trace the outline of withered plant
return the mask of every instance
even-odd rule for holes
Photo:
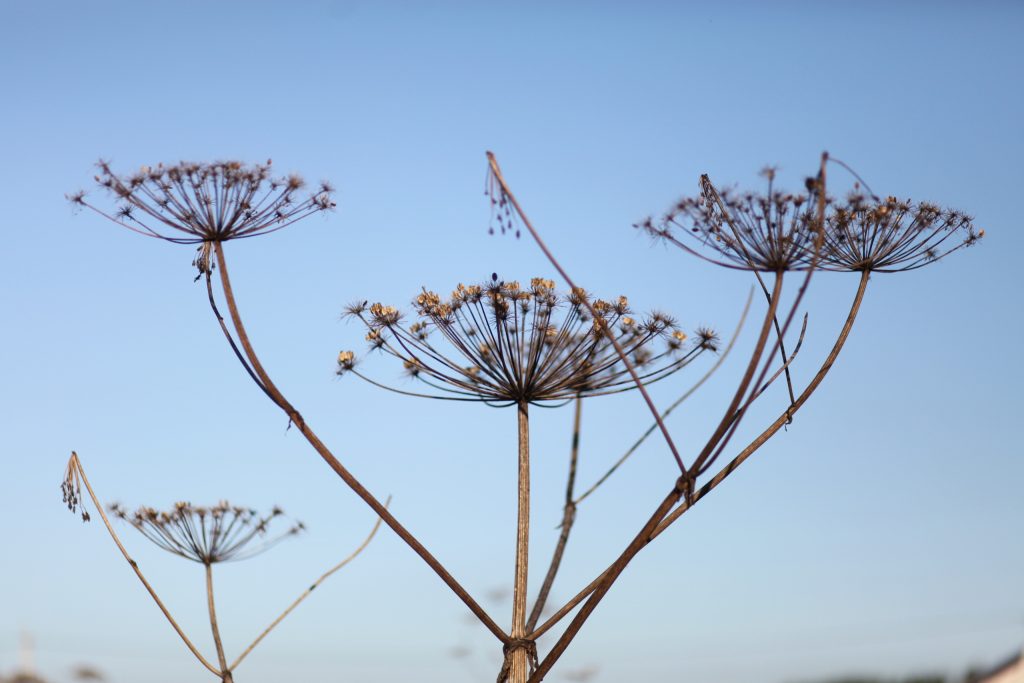
[[[684,451],[675,444],[664,418],[678,403],[659,411],[645,385],[668,376],[718,344],[713,331],[701,329],[687,345],[665,316],[634,319],[624,298],[606,302],[588,296],[546,246],[509,187],[493,155],[489,155],[488,189],[492,204],[492,231],[527,231],[568,286],[568,295],[556,295],[551,281],[536,278],[528,288],[493,277],[488,284],[458,287],[448,299],[426,290],[414,300],[418,320],[406,326],[398,309],[382,304],[350,306],[349,313],[365,322],[371,346],[400,360],[424,390],[399,393],[517,407],[519,430],[518,506],[512,628],[504,630],[420,542],[343,465],[269,378],[245,330],[228,273],[224,242],[274,231],[334,205],[326,182],[305,196],[299,177],[272,179],[268,166],[247,166],[234,162],[148,167],[133,175],[118,176],[103,162],[96,180],[120,202],[116,211],[101,211],[79,193],[71,199],[136,232],[173,242],[199,245],[194,262],[206,284],[208,303],[233,353],[257,386],[281,409],[335,473],[440,577],[502,645],[503,663],[497,680],[537,683],[545,678],[634,556],[724,480],[793,418],[828,374],[851,331],[872,273],[916,269],[981,238],[968,217],[932,205],[879,198],[861,190],[840,201],[827,194],[828,155],[801,194],[778,191],[773,170],[768,170],[766,194],[721,191],[704,175],[698,196],[679,200],[663,217],[643,220],[636,226],[656,238],[729,268],[752,272],[767,301],[754,346],[729,401],[705,441]],[[543,612],[578,505],[637,449],[635,445],[581,496],[574,493],[582,398],[636,388],[655,421],[638,442],[659,431],[680,472],[649,518],[609,567],[541,622]],[[527,618],[527,564],[529,544],[529,406],[575,401],[574,438],[563,518],[556,551],[531,613]],[[846,320],[816,374],[798,391],[789,372],[802,343],[805,317],[792,352],[787,352],[802,300],[814,274],[821,270],[847,270],[861,274]],[[783,376],[789,395],[780,415],[745,446],[728,451],[751,404]],[[338,357],[339,369],[381,385],[357,368],[354,352],[345,350]],[[550,633],[558,639],[542,657],[535,647],[538,638]],[[784,283],[790,283],[796,273],[796,293],[783,308]],[[229,323],[220,313],[214,278],[227,309]],[[218,675],[233,668],[207,666]],[[667,348],[649,348],[663,338]]]
[[[325,580],[355,559],[371,542],[381,524],[379,518],[363,542],[347,557],[322,574],[281,613],[229,664],[223,646],[214,599],[213,565],[249,559],[268,550],[281,541],[302,532],[305,526],[296,521],[283,531],[271,532],[271,524],[283,518],[284,512],[277,506],[263,516],[253,509],[232,505],[225,500],[210,506],[196,506],[186,502],[178,502],[167,512],[144,506],[131,513],[116,502],[106,508],[114,517],[128,523],[156,546],[179,557],[201,564],[204,568],[208,615],[217,657],[216,665],[203,655],[179,625],[122,543],[89,481],[77,453],[72,452],[61,487],[65,504],[71,512],[80,514],[85,523],[91,520],[82,496],[83,485],[115,544],[182,641],[201,664],[225,683],[231,683],[238,666],[264,639],[277,626]]]

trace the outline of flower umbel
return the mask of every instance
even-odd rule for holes
[[[99,174],[95,176],[96,182],[115,196],[121,203],[112,215],[96,208],[87,202],[83,192],[67,196],[73,203],[90,208],[113,221],[138,233],[182,244],[195,244],[250,237],[279,230],[311,214],[334,208],[331,185],[324,181],[309,195],[300,194],[305,182],[297,175],[271,177],[271,160],[265,164],[247,165],[237,161],[205,163],[182,162],[171,166],[144,166],[134,174],[120,176],[114,173],[106,161],[98,161]]]
[[[916,269],[933,262],[961,248],[973,245],[984,236],[984,230],[976,230],[970,217],[960,212],[924,202],[915,203],[890,196],[883,201],[872,200],[860,194],[852,194],[843,205],[835,207],[827,217],[823,248],[818,266],[827,270],[848,271],[896,272]]]
[[[701,194],[696,197],[684,197],[657,222],[650,217],[633,226],[657,238],[674,244],[689,252],[720,265],[747,270],[777,272],[805,268],[813,259],[819,222],[815,179],[807,179],[808,194],[793,194],[778,191],[774,185],[775,170],[770,168],[761,173],[768,179],[767,193],[762,195],[750,192],[739,193],[728,189],[717,190],[705,174],[700,179]],[[724,261],[705,256],[689,245],[691,239],[723,256]]]
[[[244,559],[259,554],[287,537],[297,534],[305,528],[300,522],[274,537],[268,534],[270,521],[283,515],[283,511],[275,506],[268,515],[260,516],[255,510],[231,505],[225,500],[209,507],[195,506],[186,502],[178,502],[170,511],[161,511],[142,506],[131,514],[118,504],[111,505],[109,509],[114,515],[130,524],[156,545],[173,554],[207,565],[222,562]]]
[[[431,397],[499,403],[537,403],[627,391],[635,386],[610,341],[615,338],[642,372],[641,379],[647,383],[663,378],[689,363],[704,348],[698,344],[681,353],[685,335],[677,330],[669,317],[658,312],[640,320],[633,316],[625,296],[609,301],[593,299],[579,289],[564,295],[556,294],[553,281],[535,277],[527,288],[514,281],[506,282],[494,278],[482,285],[458,285],[448,299],[426,289],[413,302],[419,320],[406,326],[398,309],[378,303],[368,306],[365,302],[348,307],[347,313],[362,320],[369,330],[367,338],[372,346],[401,359],[409,376],[445,393]],[[346,350],[339,355],[339,374],[354,372],[352,352]],[[588,299],[599,316],[592,319],[583,302]],[[663,350],[651,350],[658,338],[667,338]]]

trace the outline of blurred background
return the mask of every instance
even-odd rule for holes
[[[514,537],[515,412],[395,396],[333,371],[340,349],[367,355],[360,326],[339,320],[344,304],[366,299],[405,307],[424,285],[441,292],[497,274],[510,280],[555,275],[530,239],[490,234],[484,150],[494,151],[525,209],[574,278],[600,296],[628,295],[635,309],[667,311],[689,332],[703,324],[730,335],[754,281],[648,240],[630,226],[696,191],[701,172],[724,186],[763,190],[762,167],[777,166],[779,185],[800,191],[825,149],[854,168],[878,192],[966,210],[987,233],[980,245],[918,272],[875,276],[849,343],[830,376],[793,423],[635,560],[556,668],[551,680],[739,683],[869,679],[949,681],[1011,661],[1024,643],[1024,466],[1019,447],[1021,366],[1020,201],[1024,5],[1018,2],[667,3],[109,2],[6,3],[0,23],[3,236],[0,430],[0,677],[29,673],[55,683],[94,675],[115,683],[159,683],[210,679],[178,640],[96,521],[85,526],[61,506],[59,486],[68,454],[75,448],[101,498],[134,506],[227,500],[264,510],[277,503],[309,530],[254,560],[217,567],[219,617],[230,659],[315,578],[359,544],[375,520],[250,382],[225,345],[193,273],[191,249],[140,237],[66,203],[64,195],[84,188],[99,205],[114,205],[91,181],[98,157],[123,174],[160,161],[238,159],[336,184],[338,208],[274,235],[227,244],[239,306],[270,375],[334,451],[424,542],[503,624],[508,623]],[[499,647],[417,557],[385,529],[358,560],[321,586],[235,673],[239,683],[304,680],[453,682],[493,679]],[[611,561],[667,491],[678,469],[661,441],[653,437],[581,508],[552,600],[567,600]],[[560,520],[573,416],[568,408],[534,412],[532,585],[539,584]],[[646,429],[651,418],[633,393],[584,404],[579,486],[589,486]],[[123,524],[122,538],[188,633],[212,657],[201,569],[156,549]],[[717,375],[668,420],[685,457],[692,458],[728,403],[756,334],[748,325]],[[803,305],[810,321],[794,379],[805,384],[832,345],[856,286],[856,276],[816,275]],[[733,442],[736,450],[787,407],[784,388],[766,393]],[[658,405],[671,404],[710,362],[652,388]],[[411,388],[393,362],[369,355],[361,367],[380,381]],[[853,181],[834,166],[836,192]]]

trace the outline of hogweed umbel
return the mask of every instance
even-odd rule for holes
[[[212,564],[249,558],[264,552],[284,539],[298,534],[306,527],[300,522],[295,522],[286,530],[275,535],[269,533],[270,524],[285,513],[276,506],[267,514],[261,515],[252,509],[232,505],[225,500],[211,506],[196,506],[187,502],[179,502],[166,512],[147,507],[141,507],[131,513],[119,504],[112,504],[109,509],[118,518],[128,523],[154,544],[172,554],[203,564]]]
[[[275,232],[313,214],[334,208],[333,187],[326,181],[321,182],[312,193],[301,194],[306,182],[297,174],[280,177],[271,176],[271,163],[248,165],[238,161],[220,161],[209,163],[182,162],[171,165],[143,166],[134,174],[120,175],[113,172],[108,162],[100,160],[97,164],[99,172],[94,178],[98,185],[112,193],[119,203],[115,213],[106,212],[89,203],[83,191],[67,196],[76,205],[86,207],[122,226],[137,233],[175,243],[200,245],[195,262],[201,273],[209,271],[212,244]]]
[[[701,350],[713,350],[717,339],[711,330],[701,329],[694,344],[686,344],[687,337],[667,315],[657,312],[638,318],[623,295],[609,301],[594,298],[580,288],[560,295],[551,280],[534,277],[527,288],[514,281],[503,281],[494,276],[489,282],[468,286],[460,283],[447,299],[426,289],[413,300],[417,320],[407,325],[397,307],[363,302],[348,307],[346,314],[364,322],[371,349],[378,349],[402,361],[407,373],[440,393],[418,395],[436,398],[483,402],[496,405],[541,404],[627,391],[635,387],[612,342],[617,341],[643,373],[642,378],[647,384],[664,378],[688,364]],[[338,374],[353,372],[366,379],[355,367],[355,353],[343,350],[338,357]],[[598,317],[592,317],[584,303],[588,301]],[[664,342],[662,349],[652,348],[659,339]]]

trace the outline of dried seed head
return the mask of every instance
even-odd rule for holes
[[[890,196],[883,200],[875,200],[860,194],[851,194],[843,204],[835,207],[827,218],[820,267],[827,270],[849,271],[896,272],[916,269],[933,262],[961,248],[972,246],[984,236],[984,230],[976,230],[970,217],[956,210],[945,209],[927,202],[915,203]]]
[[[611,300],[591,299],[582,288],[563,296],[556,295],[552,280],[533,277],[527,290],[516,281],[500,281],[495,274],[490,281],[476,286],[457,285],[448,301],[426,288],[412,302],[419,319],[408,327],[400,324],[401,314],[392,307],[377,304],[353,314],[367,325],[370,344],[401,360],[409,375],[444,393],[429,397],[502,403],[561,401],[579,395],[597,395],[630,390],[635,386],[613,345],[613,340],[644,368],[641,379],[648,383],[665,377],[686,365],[703,348],[695,344],[687,354],[676,354],[686,337],[682,333],[669,339],[665,349],[654,350],[655,342],[675,328],[670,317],[656,312],[638,322],[631,314],[626,296]],[[592,317],[586,308],[588,302],[597,314]]]
[[[86,201],[84,192],[67,196],[77,206],[86,206],[124,227],[141,234],[183,244],[202,244],[256,236],[276,231],[312,214],[334,208],[333,187],[324,181],[312,195],[300,196],[303,180],[295,174],[282,179],[272,178],[270,164],[249,166],[236,161],[215,162],[203,164],[184,162],[170,166],[142,167],[137,173],[121,176],[112,171],[108,162],[101,160],[97,165],[99,172],[95,177],[97,184],[112,193],[120,202],[113,214],[102,211]],[[208,250],[195,259],[201,272],[208,267]]]
[[[178,556],[204,564],[208,564],[245,559],[265,551],[285,538],[296,534],[305,529],[301,522],[295,522],[289,528],[275,536],[269,534],[270,522],[284,514],[281,508],[275,506],[268,514],[260,516],[255,510],[229,504],[226,500],[211,506],[195,506],[187,502],[178,502],[168,511],[160,511],[147,507],[141,507],[134,512],[129,512],[119,504],[113,504],[108,508],[112,514],[130,524],[157,546]]]
[[[812,260],[819,231],[818,203],[813,193],[803,195],[780,192],[774,187],[775,169],[767,168],[761,173],[768,181],[768,192],[763,195],[748,192],[742,193],[727,189],[719,191],[705,174],[701,177],[699,197],[683,197],[658,223],[650,218],[633,225],[654,237],[674,244],[709,261],[730,267],[748,270],[777,272],[804,268]],[[691,241],[718,254],[723,260],[706,256],[689,245]]]
[[[89,522],[91,518],[84,504],[81,489],[82,478],[78,456],[73,451],[67,465],[61,486],[63,502],[71,513],[80,513],[83,522]]]

